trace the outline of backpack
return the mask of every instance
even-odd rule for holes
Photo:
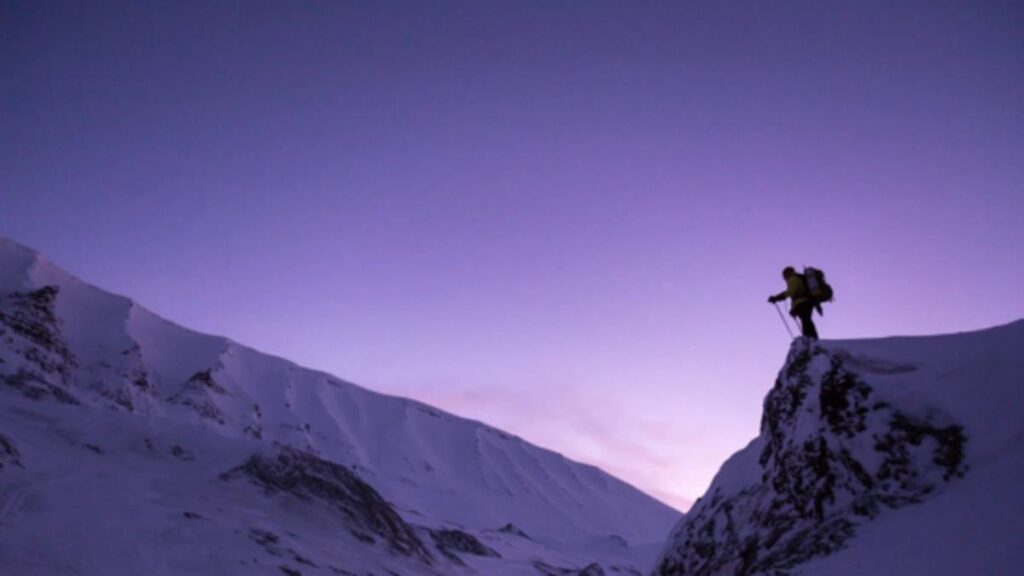
[[[834,292],[832,288],[825,279],[825,275],[822,270],[811,267],[805,267],[803,273],[806,289],[811,300],[816,304],[833,301],[834,297]]]

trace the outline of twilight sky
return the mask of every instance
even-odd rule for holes
[[[772,384],[790,340],[766,295],[782,290],[781,267],[816,264],[826,270],[838,296],[818,325],[825,339],[933,333],[986,327],[1024,317],[1024,5],[1019,2],[110,2],[2,2],[0,9],[0,233],[33,247],[86,281],[132,297],[178,323],[231,338],[377,390],[417,398],[604,468],[680,508],[701,494],[723,460],[757,434],[762,398]]]

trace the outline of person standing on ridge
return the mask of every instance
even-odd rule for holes
[[[802,335],[808,339],[817,340],[818,334],[812,316],[816,304],[811,297],[805,278],[789,265],[783,270],[782,275],[787,285],[787,289],[768,298],[768,302],[773,304],[790,297],[791,302],[790,309],[790,316],[800,319]]]

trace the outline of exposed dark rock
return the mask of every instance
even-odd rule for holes
[[[429,531],[431,538],[440,551],[449,557],[458,552],[472,555],[501,558],[500,554],[482,543],[474,536],[464,531],[453,529],[438,529]]]
[[[0,323],[9,328],[16,334],[41,347],[67,357],[71,357],[60,330],[60,323],[55,312],[55,301],[59,291],[58,286],[46,286],[37,290],[28,292],[11,292],[4,297],[0,313]]]
[[[513,524],[509,523],[504,526],[498,530],[500,532],[513,535],[529,540],[532,539],[525,532]]]
[[[149,380],[148,375],[144,373],[137,373],[132,377],[131,382],[135,387],[142,391],[149,392],[151,391],[153,387]]]
[[[226,389],[217,382],[212,369],[207,369],[195,373],[187,380],[182,390],[169,399],[169,403],[182,405],[190,408],[198,414],[202,419],[214,421],[222,425],[226,424],[226,416],[216,403],[215,397],[229,395]]]
[[[149,378],[148,374],[142,367],[121,372],[118,379],[120,386],[105,389],[101,388],[100,393],[111,400],[116,408],[121,408],[131,412],[135,411],[138,407],[144,405],[153,395],[155,389]],[[140,354],[136,348],[135,355]],[[141,356],[136,360],[141,362]]]
[[[201,519],[205,519],[204,517],[197,513],[191,512],[186,510],[183,514],[186,519],[195,520]]]
[[[271,546],[275,546],[279,543],[280,539],[275,533],[265,530],[253,528],[249,532],[249,536],[251,540],[264,547]],[[275,553],[274,553],[274,555],[280,555]]]
[[[192,461],[195,459],[194,455],[192,451],[177,445],[173,445],[170,449],[171,454],[177,458],[184,461]]]
[[[96,453],[97,454],[104,454],[104,451],[99,447],[93,444],[85,443],[84,442],[83,446],[88,449]]]
[[[18,366],[7,368],[8,362],[4,361],[5,368],[0,370],[0,383],[12,387],[35,401],[50,399],[69,404],[79,404],[78,400],[68,391],[71,371],[77,364],[63,337],[60,322],[55,312],[55,302],[59,291],[56,286],[47,286],[34,291],[9,293],[0,298],[0,335],[4,340],[7,351],[23,358],[25,363],[10,363]]]
[[[289,558],[296,562],[312,567],[316,567],[315,563],[301,555],[293,549],[286,546],[278,535],[267,530],[254,528],[249,530],[249,538],[255,543],[265,550],[269,554],[276,557]]]
[[[3,470],[5,464],[7,465],[16,466],[20,468],[24,468],[21,462],[19,453],[15,446],[13,441],[0,433],[0,470]]]
[[[599,564],[593,563],[581,569],[566,568],[558,567],[551,565],[539,560],[535,560],[531,563],[537,571],[544,576],[606,576],[606,573]]]
[[[794,345],[784,369],[764,403],[758,462],[762,472],[760,481],[726,492],[715,481],[709,493],[699,500],[674,531],[667,550],[655,571],[661,575],[767,574],[778,575],[814,557],[826,555],[840,549],[859,523],[886,509],[920,501],[950,479],[964,474],[965,438],[961,427],[936,414],[915,417],[873,397],[873,388],[847,367],[845,355],[832,353],[820,345],[799,342]],[[898,371],[911,368],[884,366],[860,358],[859,362],[876,370]]]
[[[413,530],[389,504],[369,485],[343,466],[319,458],[311,454],[283,446],[276,457],[252,456],[246,463],[221,475],[222,479],[228,481],[244,477],[272,492],[281,492],[307,500],[316,500],[341,511],[352,530],[381,540],[397,553],[430,562],[430,554]]]
[[[252,415],[252,423],[246,426],[243,431],[246,435],[255,439],[262,439],[263,434],[262,423],[262,412],[259,404],[253,404]]]
[[[53,400],[60,403],[74,405],[78,405],[82,403],[61,385],[53,382],[43,377],[37,372],[21,368],[13,374],[0,374],[0,382],[17,390],[32,400]],[[31,359],[36,355],[31,352],[25,356]]]
[[[114,407],[123,409],[129,412],[134,412],[134,403],[131,394],[125,389],[115,389],[107,391],[101,391],[100,394],[113,402]]]
[[[882,360],[860,356],[855,356],[845,351],[835,351],[834,354],[842,359],[846,365],[860,372],[865,372],[879,374],[896,374],[917,371],[917,367],[910,364],[903,364]]]
[[[208,369],[195,373],[188,381],[186,385],[209,390],[214,393],[221,395],[228,395],[227,390],[220,385],[214,377],[212,369]]]

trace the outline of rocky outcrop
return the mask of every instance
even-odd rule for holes
[[[456,553],[461,553],[478,556],[501,558],[500,554],[482,543],[478,538],[464,531],[455,529],[437,529],[429,531],[432,540],[440,552],[454,561],[461,562]]]
[[[95,364],[83,366],[76,379],[79,386],[85,386],[91,396],[100,400],[102,404],[112,408],[132,412],[147,412],[160,401],[154,396],[155,388],[150,376],[143,363],[141,347],[136,343],[116,354]]]
[[[518,527],[511,523],[509,523],[504,526],[497,531],[499,532],[516,536],[529,540],[531,539],[527,533]]]
[[[284,493],[306,500],[314,500],[341,512],[353,536],[368,544],[382,543],[396,553],[430,563],[432,557],[413,529],[375,489],[343,466],[291,448],[283,447],[274,458],[255,454],[246,463],[223,474],[220,479],[227,481],[245,478],[273,493]]]
[[[170,399],[170,403],[188,407],[205,420],[213,421],[223,426],[226,422],[226,416],[217,403],[217,397],[228,396],[227,390],[218,383],[212,369],[207,369],[193,374],[185,383],[181,391]]]
[[[0,297],[0,339],[4,343],[0,350],[0,383],[13,388],[32,399],[52,399],[62,403],[77,404],[78,400],[68,390],[72,370],[75,365],[75,360],[62,335],[60,322],[55,312],[55,303],[59,290],[54,286],[46,286],[37,290],[25,292],[12,292]]]
[[[962,428],[942,415],[916,407],[897,407],[877,398],[874,389],[849,367],[850,359],[819,344],[798,340],[792,347],[787,362],[765,401],[760,437],[723,467],[707,492],[674,530],[654,573],[661,575],[780,574],[811,558],[832,553],[842,547],[859,524],[891,508],[922,501],[948,481],[964,474],[966,441]]]
[[[0,472],[7,466],[23,467],[20,460],[20,455],[12,440],[0,433]]]

